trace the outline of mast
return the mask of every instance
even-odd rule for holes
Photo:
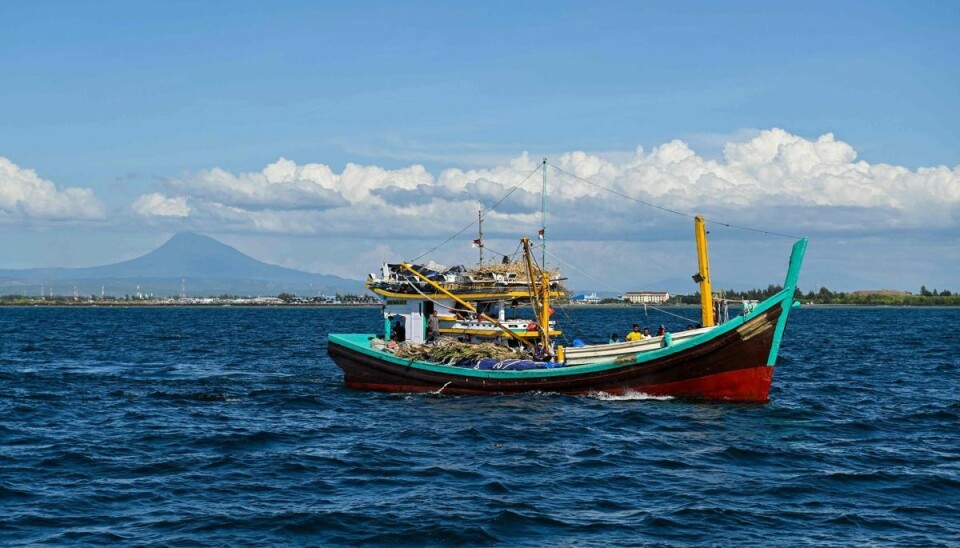
[[[548,352],[550,347],[549,334],[549,327],[550,309],[549,304],[550,280],[546,260],[546,236],[545,232],[546,222],[547,178],[547,159],[545,156],[542,160],[543,179],[542,196],[542,224],[540,233],[542,240],[542,255],[540,277],[541,277],[540,288],[541,292],[539,302],[539,321],[542,337],[543,351]]]
[[[546,238],[545,234],[546,216],[547,164],[547,160],[544,156],[542,160],[542,175],[543,179],[542,188],[542,226],[539,234],[542,241],[542,255],[541,266],[544,271],[546,271]]]
[[[694,276],[694,280],[700,284],[701,302],[701,309],[702,323],[704,327],[710,327],[715,325],[712,297],[712,292],[707,247],[707,242],[705,226],[705,220],[703,216],[699,215],[695,217],[695,230],[698,260],[698,273]]]
[[[483,266],[483,243],[482,222],[483,218],[482,211],[482,204],[478,203],[478,237],[479,259],[479,266]]]

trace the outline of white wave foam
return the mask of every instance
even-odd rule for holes
[[[675,399],[673,396],[660,396],[648,394],[643,392],[629,390],[621,394],[612,394],[605,392],[590,393],[589,396],[604,401],[625,401],[648,400],[658,400],[663,401]]]

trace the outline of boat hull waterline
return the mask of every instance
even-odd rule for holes
[[[760,304],[749,314],[737,317],[700,335],[661,348],[588,364],[518,371],[484,370],[398,358],[387,351],[370,348],[371,334],[330,334],[327,352],[344,373],[345,386],[356,389],[396,392],[435,392],[445,394],[508,394],[535,392],[579,395],[596,393],[619,394],[636,392],[657,396],[672,396],[685,399],[754,402],[768,402],[774,367],[789,312],[794,304],[794,291],[807,241],[803,239],[794,245],[784,289]]]
[[[358,348],[347,339],[331,335],[328,352],[344,373],[345,386],[356,389],[401,392],[439,392],[445,394],[508,394],[534,391],[567,394],[609,393],[614,394],[637,392],[652,395],[699,399],[767,402],[773,369],[767,362],[781,307],[774,307],[751,321],[701,343],[655,358],[653,354],[659,354],[668,348],[646,353],[652,359],[599,369],[594,364],[530,371],[481,371],[453,366],[440,366],[398,359],[381,351],[372,352],[386,355],[377,356]]]

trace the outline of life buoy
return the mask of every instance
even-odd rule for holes
[[[538,327],[536,322],[531,321],[527,324],[526,329],[528,331],[537,331]]]

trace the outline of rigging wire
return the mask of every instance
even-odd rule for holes
[[[508,192],[508,193],[485,212],[476,219],[448,238],[444,241],[433,248],[412,259],[410,262],[414,262],[432,253],[445,245],[479,222],[480,218],[485,217],[517,190],[531,177],[542,169],[543,165],[541,164]]]
[[[586,179],[563,169],[551,163],[546,164],[550,166],[559,172],[574,178],[580,181],[618,196],[662,211],[693,219],[695,215],[675,210],[636,198]],[[792,239],[800,239],[801,237],[792,235],[742,226],[718,220],[707,219],[708,222],[726,227],[768,235],[782,237]]]
[[[434,252],[447,244],[475,225],[492,212],[534,175],[546,166],[551,166],[560,173],[615,195],[661,211],[692,219],[697,216],[676,210],[637,198],[599,184],[579,176],[549,162],[545,162],[540,164],[491,207],[457,232],[436,246],[414,258],[410,262],[414,262]],[[742,226],[718,220],[706,219],[710,223],[726,227],[773,236],[795,239],[799,239],[800,237],[792,235]],[[611,288],[601,281],[551,253],[545,251],[545,246],[532,246],[532,248],[543,247],[543,252],[554,259],[582,275],[614,292],[623,293],[619,290]],[[679,318],[689,322],[696,321],[651,305],[653,309],[665,314]],[[564,315],[571,319],[564,310]],[[508,255],[497,253],[504,256]]]
[[[608,286],[602,281],[579,269],[573,265],[554,255],[548,252],[547,255],[573,270],[599,284],[607,290],[620,294],[624,293],[622,291]],[[693,320],[684,316],[662,309],[652,305],[648,305],[653,309],[668,315],[676,317],[692,323],[697,323],[697,320]],[[647,306],[645,303],[645,311]]]
[[[428,295],[419,289],[416,284],[409,280],[406,280],[406,283],[426,300],[434,304],[439,308],[444,308],[455,313],[471,314],[474,312],[467,309],[462,309],[446,305],[438,301],[433,299]]]

